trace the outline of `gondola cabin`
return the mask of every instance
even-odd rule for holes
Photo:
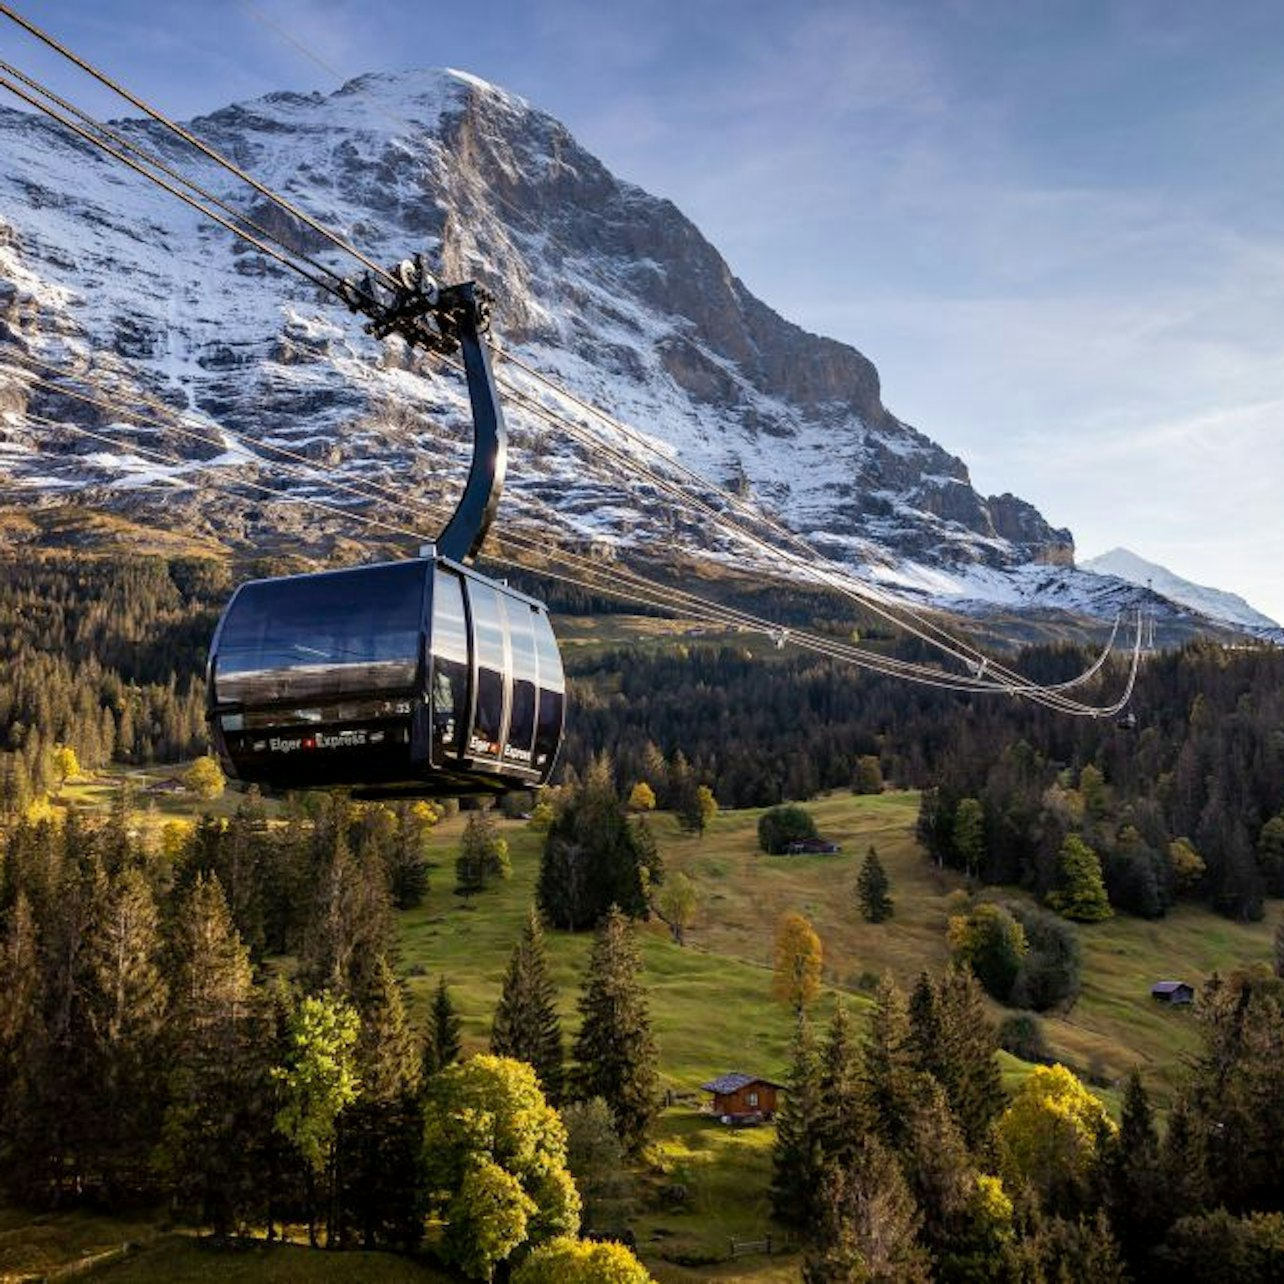
[[[547,611],[540,603],[442,556],[434,556],[334,571],[252,581],[239,586],[224,612],[210,648],[208,717],[214,742],[228,776],[272,792],[345,786],[360,798],[461,796],[537,787],[547,782],[554,766],[563,730],[566,680]]]

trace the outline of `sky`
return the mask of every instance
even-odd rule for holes
[[[856,346],[879,367],[886,406],[966,461],[982,494],[1015,493],[1074,534],[1080,559],[1120,545],[1187,578],[1241,594],[1264,613],[1284,622],[1284,140],[1284,5],[1271,0],[803,0],[477,0],[472,5],[383,0],[16,0],[13,6],[168,114],[181,119],[278,89],[329,91],[363,71],[451,66],[488,79],[557,117],[617,175],[671,200],[696,223],[752,291],[792,322]],[[10,23],[0,23],[0,56],[101,111],[99,102]]]

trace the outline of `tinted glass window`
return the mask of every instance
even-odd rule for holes
[[[538,660],[538,682],[541,687],[564,693],[565,685],[564,674],[558,646],[550,623],[546,614],[542,612],[533,612],[531,619],[535,634]]]
[[[475,649],[477,688],[473,728],[469,744],[470,752],[478,755],[499,756],[503,735],[506,653],[504,620],[497,592],[488,584],[470,580],[468,586]]]
[[[468,636],[461,582],[458,575],[438,566],[434,581],[431,643],[433,659],[432,688],[431,692],[434,746],[439,750],[454,754],[458,752],[458,741],[462,728],[467,724],[468,668]]]
[[[561,740],[564,710],[564,695],[559,692],[540,690],[539,697],[537,726],[533,766],[543,771],[550,770]]]
[[[526,603],[511,598],[501,600],[508,619],[513,680],[512,699],[505,757],[525,765],[530,763],[536,718],[536,681],[538,670],[535,635],[532,623],[535,613]]]
[[[547,616],[544,612],[533,612],[531,618],[536,644],[539,689],[535,745],[532,766],[545,773],[551,770],[561,741],[565,708],[565,679],[557,643]]]
[[[426,568],[422,562],[406,562],[249,583],[240,589],[224,620],[215,661],[217,699],[254,704],[278,700],[327,699],[359,693],[413,687],[419,665]]]

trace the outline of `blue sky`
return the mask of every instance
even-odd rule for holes
[[[1237,592],[1284,622],[1284,443],[1284,4],[1237,0],[1215,6],[1183,0],[636,0],[620,6],[597,0],[494,0],[470,6],[387,0],[45,0],[16,6],[169,113],[183,117],[278,88],[326,90],[363,71],[451,65],[488,78],[557,116],[616,173],[672,200],[697,223],[753,291],[792,321],[856,345],[879,366],[887,406],[965,459],[983,493],[1015,492],[1073,531],[1082,557],[1122,544],[1186,577]],[[54,68],[26,39],[0,29],[0,56],[53,80]]]

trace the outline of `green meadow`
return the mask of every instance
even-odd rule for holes
[[[915,842],[916,793],[888,793],[870,797],[834,795],[808,805],[823,835],[843,847],[837,856],[767,857],[756,848],[759,811],[722,812],[702,838],[682,831],[667,813],[649,817],[668,870],[686,872],[700,891],[700,908],[683,948],[658,921],[639,927],[663,1087],[673,1094],[641,1178],[644,1208],[636,1223],[640,1250],[660,1279],[796,1279],[797,1257],[756,1256],[727,1262],[731,1241],[761,1239],[773,1231],[768,1219],[771,1128],[729,1130],[699,1111],[701,1083],[733,1069],[779,1078],[786,1073],[792,1018],[770,995],[774,931],[779,915],[792,908],[808,916],[824,942],[826,987],[813,1015],[823,1024],[838,995],[859,1014],[884,970],[907,990],[922,970],[937,971],[947,963],[946,924],[967,894],[962,877],[934,867]],[[1083,993],[1072,1011],[1041,1018],[1053,1054],[1098,1084],[1111,1107],[1118,1104],[1114,1084],[1138,1064],[1163,1106],[1179,1078],[1183,1057],[1196,1047],[1196,1026],[1190,1010],[1166,1008],[1149,997],[1152,981],[1172,977],[1200,982],[1213,972],[1269,959],[1273,924],[1236,925],[1200,909],[1183,907],[1162,921],[1147,922],[1125,917],[1078,929],[1084,957]],[[453,860],[464,819],[443,821],[433,836],[433,885],[425,905],[402,917],[402,964],[420,1012],[444,974],[463,1018],[466,1047],[484,1048],[507,959],[535,890],[541,837],[519,822],[501,823],[512,854],[513,876],[465,904],[453,894]],[[548,934],[568,1044],[577,1026],[576,1000],[588,952],[589,937]],[[861,858],[873,845],[891,879],[896,914],[884,924],[863,923],[856,907],[855,882]],[[659,1192],[675,1180],[689,1189],[688,1202],[668,1206]],[[1029,1067],[1001,1053],[1008,1086],[1019,1084]]]

